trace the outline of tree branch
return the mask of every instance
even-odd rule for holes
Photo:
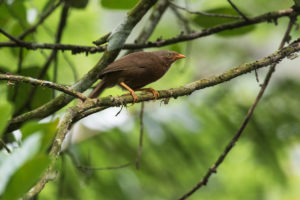
[[[18,75],[4,74],[0,74],[0,80],[6,80],[10,82],[16,82],[27,83],[32,85],[45,87],[54,89],[62,92],[67,94],[78,98],[84,101],[85,99],[86,101],[87,97],[81,93],[67,86],[65,86],[48,81],[44,80],[37,79],[30,77],[22,76]]]
[[[15,43],[12,43],[18,45],[22,44],[22,41],[17,38],[16,38],[13,36],[9,34],[0,28],[0,33],[1,33],[6,37]]]
[[[267,88],[268,84],[278,62],[274,62],[270,67],[270,68],[266,76],[263,84],[254,102],[251,107],[250,107],[246,116],[237,132],[236,132],[234,136],[225,148],[221,155],[218,158],[214,164],[208,170],[200,182],[191,190],[187,193],[178,199],[180,200],[185,200],[203,186],[206,185],[211,175],[216,172],[217,169],[222,163],[240,137],[249,121],[252,116],[255,109],[257,105],[264,93],[266,88]],[[295,17],[291,17],[288,27],[280,44],[279,49],[282,49],[284,45],[287,40],[293,25],[296,19]],[[299,47],[299,42],[298,45]]]
[[[230,23],[220,25],[197,32],[186,34],[182,34],[176,37],[168,39],[156,41],[157,42],[149,42],[142,44],[125,44],[122,49],[138,49],[147,48],[160,47],[182,42],[188,41],[207,36],[227,30],[239,28],[250,25],[257,24],[262,22],[266,22],[275,21],[279,18],[284,17],[290,17],[294,15],[299,15],[300,11],[296,11],[291,8],[290,9],[282,10],[271,12],[251,18],[248,18],[248,21],[242,20]],[[30,50],[43,49],[53,49],[65,51],[72,51],[73,54],[85,52],[86,54],[93,53],[102,52],[106,50],[106,46],[86,46],[66,44],[61,44],[39,43],[34,43],[22,41],[17,43],[11,42],[0,42],[0,47],[22,47],[26,48]]]

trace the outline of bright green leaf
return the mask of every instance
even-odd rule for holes
[[[21,197],[27,192],[31,189],[32,185],[33,187],[39,179],[42,174],[48,166],[50,163],[50,159],[47,155],[43,154],[36,155],[33,159],[28,161],[19,169],[16,172],[11,178],[2,197],[3,200],[16,200]]]
[[[101,0],[101,4],[104,8],[113,9],[129,9],[133,7],[137,4],[138,0],[120,0],[122,1],[118,0]]]
[[[0,109],[1,113],[0,118],[0,137],[1,137],[6,127],[7,123],[11,118],[13,110],[13,106],[10,103],[6,102],[2,102],[4,103],[0,103]]]
[[[41,142],[41,151],[47,150],[49,146],[52,142],[56,132],[56,128],[59,120],[58,119],[54,121],[49,123],[39,123],[35,121],[32,121],[25,124],[21,129],[23,139],[25,139],[29,136],[35,133],[40,132],[42,137]]]
[[[231,18],[217,17],[206,16],[200,15],[195,16],[192,21],[201,27],[205,28],[209,28],[220,25],[237,21],[238,19]],[[253,25],[251,26],[250,26],[229,30],[218,33],[218,35],[223,36],[236,36],[240,35],[245,34],[253,30],[256,27]],[[238,15],[237,15],[236,11],[229,7],[222,7],[205,11],[205,12],[209,13],[222,14],[223,14],[235,16],[240,16]]]
[[[8,182],[13,174],[27,161],[33,158],[39,151],[41,144],[41,134],[34,134],[24,140],[24,141],[20,147],[13,150],[12,153],[8,154],[0,150],[0,195],[2,194]]]

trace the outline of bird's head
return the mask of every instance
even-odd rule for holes
[[[153,52],[155,54],[160,57],[160,58],[164,60],[164,62],[168,65],[170,65],[177,60],[183,58],[185,58],[185,56],[176,52],[172,51],[165,50],[162,50]]]

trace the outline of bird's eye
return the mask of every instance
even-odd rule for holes
[[[167,57],[168,55],[168,58],[171,58],[172,54],[171,56],[171,53],[168,53]]]

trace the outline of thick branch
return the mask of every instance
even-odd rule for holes
[[[220,25],[197,32],[186,34],[180,35],[171,39],[161,40],[154,42],[150,42],[143,44],[125,44],[122,49],[137,49],[157,47],[165,46],[181,42],[188,41],[207,36],[227,30],[239,28],[250,25],[257,24],[262,22],[266,22],[275,21],[279,18],[287,16],[289,17],[300,14],[300,12],[292,9],[287,9],[285,10],[281,10],[264,14],[256,17],[250,18],[246,21],[242,20],[236,22]],[[34,49],[32,50],[41,49],[53,49],[65,51],[71,50],[73,54],[85,52],[86,53],[91,53],[102,52],[106,50],[106,46],[97,46],[99,47],[91,46],[85,46],[65,44],[60,44],[38,43],[32,43],[23,41],[18,43],[10,42],[0,42],[0,47],[24,47],[28,49]]]
[[[65,93],[81,99],[81,100],[85,100],[88,98],[81,93],[69,87],[54,83],[49,81],[37,79],[30,77],[22,76],[18,75],[4,74],[0,74],[0,80],[6,80],[10,82],[15,82],[28,83],[32,85],[45,87],[54,89]]]

